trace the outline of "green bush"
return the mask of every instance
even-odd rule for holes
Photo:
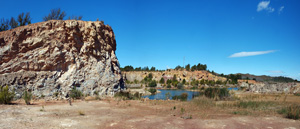
[[[83,96],[82,92],[76,89],[76,87],[73,87],[72,91],[71,89],[70,97],[73,99],[79,99]]]
[[[122,92],[117,92],[114,96],[114,97],[118,97],[123,99],[124,100],[136,100],[141,98],[142,96],[143,95],[138,92],[135,92],[133,95],[128,92],[120,91]]]
[[[181,99],[182,101],[186,101],[188,97],[188,94],[186,93],[182,93],[181,95]]]
[[[183,93],[180,95],[176,95],[172,97],[173,100],[177,100],[186,101],[188,96],[188,94],[187,93]]]
[[[169,84],[168,83],[167,88],[171,88],[171,85]]]
[[[157,85],[156,81],[154,80],[153,80],[149,83],[149,87],[156,87]]]
[[[118,92],[113,96],[116,97],[120,97],[126,99],[131,99],[132,97],[129,92],[125,92],[121,91],[122,92]]]
[[[10,92],[8,86],[4,87],[1,86],[0,89],[0,104],[7,104],[11,103],[11,102],[13,99],[15,94],[13,93],[15,92]]]
[[[230,94],[227,88],[208,88],[206,89],[205,89],[204,93],[206,97],[210,98],[214,98],[223,100],[229,97],[230,95]]]
[[[178,89],[183,89],[183,84],[182,83],[178,83],[177,86]]]
[[[300,96],[300,93],[294,93],[295,96]]]
[[[25,91],[23,95],[23,99],[24,99],[26,104],[29,105],[32,98],[32,94],[30,92],[26,91]]]
[[[155,94],[157,90],[155,89],[149,89],[149,91],[151,94]]]
[[[165,78],[164,80],[163,76],[159,82],[160,84],[164,84],[165,82]]]

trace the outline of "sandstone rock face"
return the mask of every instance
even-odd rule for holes
[[[262,82],[260,83],[252,84],[248,85],[250,84],[246,85],[249,87],[249,91],[259,93],[295,93],[299,91],[299,88],[298,88],[300,84],[298,83],[272,83],[266,82]]]
[[[147,76],[150,74],[148,73],[152,73],[153,77],[153,80],[159,81],[162,78],[166,79],[165,80],[169,79],[172,80],[173,76],[176,75],[178,81],[182,81],[184,79],[188,82],[192,81],[193,79],[198,80],[204,79],[205,80],[212,80],[216,81],[218,80],[222,81],[226,81],[226,78],[222,77],[216,76],[208,72],[203,70],[201,71],[189,71],[171,70],[160,72],[162,71],[133,71],[123,72],[124,81],[125,79],[131,82],[134,82],[134,80],[141,81]]]
[[[69,20],[65,21],[55,20],[33,24],[11,30],[0,32],[0,86],[8,85],[12,89],[14,89],[18,96],[21,96],[23,91],[27,90],[31,91],[36,96],[51,96],[55,93],[64,98],[64,97],[68,96],[68,92],[74,87],[80,90],[85,94],[93,95],[94,93],[98,93],[101,95],[111,95],[115,92],[124,88],[124,84],[119,67],[119,63],[115,54],[116,48],[116,43],[115,36],[111,27],[102,23],[104,22],[92,22]]]

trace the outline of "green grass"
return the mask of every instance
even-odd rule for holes
[[[281,109],[277,111],[279,114],[284,114],[286,118],[297,120],[300,119],[300,105],[290,105],[292,106],[288,106]]]
[[[244,108],[256,110],[266,110],[271,108],[269,107],[276,107],[277,105],[277,103],[270,101],[240,101],[238,102],[237,102],[236,106],[240,108]]]

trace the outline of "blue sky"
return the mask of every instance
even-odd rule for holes
[[[61,0],[41,1],[25,1],[21,0],[9,1],[1,1],[0,17],[9,18],[12,16],[16,17],[20,12],[30,12],[33,23],[42,22],[42,17],[46,15],[54,8],[60,8],[65,11],[69,15],[83,15],[83,20],[94,21],[98,18],[111,26],[115,32],[117,44],[117,49],[116,53],[122,67],[129,65],[136,67],[150,66],[154,66],[159,69],[173,68],[178,65],[183,65],[183,59],[185,56],[185,64],[189,63],[193,65],[198,63],[207,64],[209,69],[219,73],[229,74],[230,73],[247,73],[259,75],[286,76],[300,80],[300,13],[300,0],[271,0],[267,1],[257,0],[180,0],[149,0],[91,1]]]

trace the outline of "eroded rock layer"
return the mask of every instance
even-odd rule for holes
[[[68,96],[68,92],[74,87],[80,90],[85,94],[93,94],[98,93],[101,95],[111,95],[124,87],[123,81],[117,58],[115,54],[116,48],[116,43],[115,36],[111,27],[99,21],[95,22],[91,22],[70,20],[65,21],[55,20],[33,24],[11,30],[0,32],[0,85],[2,86],[7,85],[17,93],[17,96],[21,96],[23,91],[27,90],[31,91],[36,96],[53,96],[54,94],[63,97]]]

